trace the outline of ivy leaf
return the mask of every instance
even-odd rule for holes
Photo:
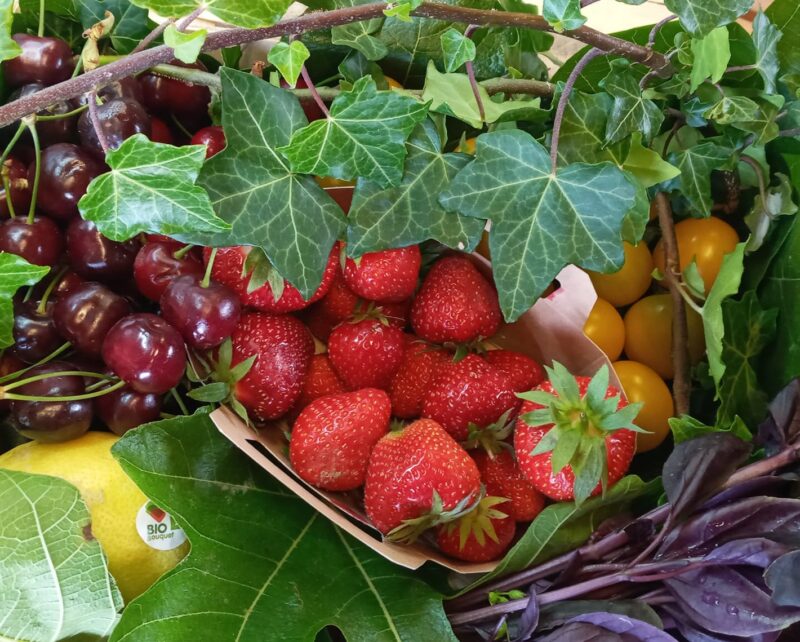
[[[21,53],[21,49],[17,43],[11,38],[12,29],[12,25],[14,17],[13,11],[15,2],[12,0],[0,0],[0,61],[12,59],[16,57]]]
[[[614,99],[612,110],[608,118],[605,137],[607,143],[613,143],[621,140],[635,132],[641,132],[644,140],[649,141],[658,134],[664,119],[664,115],[661,109],[651,100],[645,98],[640,88],[636,77],[632,72],[628,62],[619,60],[611,62],[611,73],[601,82],[602,86]]]
[[[586,18],[580,13],[581,5],[580,0],[544,0],[543,9],[543,16],[557,33],[576,29],[580,27],[586,22]]]
[[[783,96],[776,95],[770,99],[764,99],[757,101],[758,108],[757,112],[753,118],[746,120],[738,120],[731,123],[731,126],[737,129],[755,134],[755,139],[752,144],[757,145],[763,145],[777,138],[779,134],[780,128],[777,122],[778,116],[783,103]]]
[[[447,72],[454,72],[467,62],[474,60],[476,55],[476,47],[472,39],[466,36],[461,32],[456,29],[451,27],[444,32],[441,36],[441,41],[444,58],[445,68]]]
[[[753,41],[757,54],[755,65],[764,82],[764,89],[768,94],[777,92],[776,80],[779,69],[778,50],[778,45],[783,35],[780,31],[763,12],[759,11],[753,22]]]
[[[196,61],[206,37],[207,33],[206,29],[201,29],[190,32],[181,32],[173,25],[169,25],[164,32],[164,41],[166,45],[172,48],[176,58],[187,64],[191,64]]]
[[[204,163],[199,182],[207,189],[216,212],[232,226],[231,232],[207,239],[207,244],[224,245],[253,245],[262,249],[278,272],[308,299],[321,282],[330,249],[344,230],[344,217],[341,209],[311,177],[294,173],[278,149],[288,143],[292,133],[307,123],[300,104],[292,94],[247,73],[223,67],[220,71],[222,86],[222,119],[227,141],[227,148]]]
[[[327,625],[335,625],[350,642],[396,642],[400,640],[456,640],[444,614],[441,596],[410,571],[402,569],[361,545],[268,475],[220,435],[206,414],[157,422],[126,434],[114,447],[112,453],[145,494],[179,521],[191,542],[191,552],[183,562],[125,610],[111,640],[187,640],[212,638],[216,642],[260,642],[267,638],[298,641],[311,640]]]
[[[388,49],[382,41],[373,35],[380,30],[384,21],[381,17],[369,20],[344,25],[336,26],[331,29],[331,42],[335,45],[341,45],[350,47],[362,53],[370,61],[380,60],[387,55]]]
[[[70,639],[81,636],[105,638],[114,627],[123,604],[121,595],[110,573],[100,544],[91,534],[91,516],[77,489],[66,481],[49,476],[0,469],[0,574],[4,580],[0,584],[0,639],[36,642]]]
[[[717,27],[724,26],[733,22],[750,9],[753,4],[752,0],[665,0],[665,5],[670,11],[678,16],[683,27],[695,37],[704,37]]]
[[[733,150],[718,143],[709,141],[701,143],[682,151],[670,154],[667,158],[669,162],[680,170],[681,175],[666,184],[667,189],[679,191],[687,200],[692,211],[692,215],[698,217],[709,217],[713,203],[711,193],[711,174],[713,170],[720,168],[731,159]]]
[[[355,83],[350,91],[341,93],[333,101],[328,118],[315,121],[292,134],[290,144],[280,148],[290,162],[293,171],[350,180],[360,177],[375,181],[381,186],[396,185],[402,177],[406,140],[415,126],[425,118],[428,106],[396,91],[378,91],[372,77],[362,77]]]
[[[759,105],[753,99],[743,96],[726,96],[722,97],[720,101],[703,113],[705,117],[714,121],[721,125],[727,125],[739,122],[753,121],[758,117],[759,111]]]
[[[797,4],[791,0],[775,0],[767,7],[766,14],[784,36],[777,44],[778,57],[784,72],[791,74],[800,74],[800,51],[796,45],[800,36],[800,14],[797,10]]]
[[[83,218],[94,222],[102,234],[116,241],[127,240],[142,232],[168,235],[187,243],[198,243],[209,233],[221,232],[230,229],[230,225],[215,215],[206,191],[195,183],[205,158],[205,147],[200,145],[178,147],[149,141],[142,133],[125,140],[119,148],[108,152],[106,159],[111,171],[94,179],[78,204]]]
[[[131,52],[143,37],[151,31],[151,23],[146,10],[133,4],[127,0],[82,0],[74,3],[78,11],[81,24],[86,29],[103,20],[106,11],[110,11],[115,17],[114,27],[110,35],[112,45],[119,54],[127,54]]]
[[[744,441],[752,441],[752,434],[740,417],[736,416],[728,425],[719,425],[709,426],[687,415],[679,417],[673,417],[667,420],[676,445],[707,434],[718,432],[727,432]]]
[[[694,92],[706,79],[710,78],[712,83],[717,83],[723,76],[728,66],[731,56],[729,33],[727,27],[718,27],[702,38],[691,38],[691,49],[693,56],[690,77],[690,91]]]
[[[133,4],[155,12],[162,16],[177,18],[188,15],[202,4],[206,6],[209,12],[222,21],[241,27],[254,28],[272,25],[281,19],[292,2],[288,0],[206,0],[202,2],[197,0],[130,0]]]
[[[469,156],[458,153],[441,153],[442,143],[433,121],[428,119],[415,129],[407,143],[408,155],[402,182],[396,187],[382,188],[368,181],[359,181],[348,217],[348,252],[353,256],[393,247],[401,247],[434,239],[447,246],[471,251],[480,239],[485,222],[479,219],[461,216],[442,207],[438,202],[439,193],[449,185],[451,180],[469,161]]]
[[[792,187],[788,177],[780,173],[776,173],[775,177],[778,181],[777,185],[767,187],[763,198],[760,193],[756,195],[753,207],[749,214],[745,217],[745,221],[751,232],[747,247],[748,253],[758,250],[762,245],[773,223],[778,217],[794,215],[798,211],[798,207],[792,200]]]
[[[19,288],[26,286],[31,286],[39,282],[49,271],[48,267],[33,265],[15,254],[0,252],[0,349],[5,348],[14,344],[14,339],[12,333],[14,319],[13,298]]]
[[[649,148],[643,146],[641,140],[641,134],[637,133],[632,136],[629,153],[621,167],[635,176],[642,184],[646,188],[652,187],[663,182],[668,181],[680,175],[680,170],[663,159],[660,154]]]
[[[276,43],[270,50],[268,54],[268,61],[276,67],[284,79],[290,86],[294,87],[302,71],[303,66],[310,56],[308,48],[299,40],[295,40],[290,43],[282,42]]]
[[[400,1],[390,3],[384,11],[384,15],[388,17],[395,17],[403,21],[411,21],[411,12],[422,4],[422,0],[398,0]]]
[[[604,93],[590,94],[574,90],[569,99],[563,118],[558,149],[559,161],[564,164],[576,162],[594,163],[608,161],[621,166],[629,154],[630,142],[627,138],[615,144],[605,145],[605,133],[613,102],[609,95]]]
[[[624,259],[621,238],[622,219],[634,204],[636,189],[619,168],[609,163],[590,165],[579,163],[569,165],[552,174],[549,153],[532,136],[520,130],[501,130],[478,137],[476,160],[461,170],[441,196],[440,203],[446,208],[481,219],[491,219],[490,248],[494,263],[494,276],[505,318],[512,322],[529,308],[565,265],[573,263],[595,271],[612,272],[620,268]]]

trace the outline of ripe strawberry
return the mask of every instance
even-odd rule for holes
[[[519,395],[525,400],[515,429],[514,444],[521,471],[537,490],[554,500],[580,503],[590,496],[599,494],[619,480],[629,468],[635,451],[636,433],[642,431],[632,423],[642,404],[628,404],[617,389],[608,385],[608,368],[604,365],[593,378],[572,376],[563,365],[555,363],[547,371],[550,381],[543,382],[536,390]]]
[[[316,354],[312,358],[301,394],[289,412],[289,417],[293,419],[297,417],[301,411],[313,401],[323,396],[344,393],[346,389],[343,383],[334,369],[327,354]]]
[[[393,413],[396,417],[407,419],[418,417],[422,414],[422,405],[431,383],[436,374],[451,361],[451,355],[439,348],[420,340],[412,335],[405,335],[405,351],[403,360],[399,369],[392,380],[389,390],[392,403]]]
[[[470,453],[477,465],[486,488],[487,495],[505,498],[509,500],[502,508],[503,512],[518,522],[530,522],[544,509],[545,499],[522,474],[511,452],[504,450],[493,455],[481,450],[475,450]]]
[[[348,389],[352,390],[367,387],[371,387],[388,390],[392,379],[402,363],[405,345],[404,334],[400,329],[390,325],[384,320],[373,318],[366,318],[362,320],[340,324],[330,334],[328,345],[329,357],[334,368]]]
[[[390,400],[384,391],[371,388],[356,391],[324,396],[314,400],[302,411],[293,426],[289,451],[292,466],[301,478],[319,488],[331,491],[343,491],[354,490],[364,484],[370,453],[376,443],[388,431],[391,412]]]
[[[344,274],[345,282],[351,290],[364,299],[385,302],[399,302],[411,298],[416,290],[421,264],[421,253],[418,244],[407,247],[368,253],[355,260],[351,258],[347,259]]]
[[[545,380],[545,374],[543,368],[533,359],[519,352],[501,349],[501,350],[488,350],[484,356],[486,361],[506,374],[514,392],[523,392],[531,390]]]
[[[515,534],[516,528],[515,520],[505,514],[507,499],[499,497],[485,497],[473,510],[456,520],[437,527],[436,537],[439,548],[448,555],[457,559],[475,563],[486,562],[499,558],[508,550]]]
[[[440,425],[430,419],[420,419],[400,430],[388,433],[377,442],[370,456],[364,491],[365,509],[370,520],[381,532],[398,541],[412,541],[428,528],[455,519],[473,506],[481,494],[480,476],[476,464]]]
[[[255,312],[243,314],[231,338],[233,350],[232,366],[236,365],[255,355],[256,359],[247,374],[235,384],[234,393],[236,399],[257,418],[263,420],[277,419],[288,411],[300,396],[314,351],[314,339],[300,320],[287,315],[273,315]]]
[[[412,306],[411,321],[415,333],[423,339],[437,343],[450,342],[463,343],[492,336],[497,332],[501,322],[501,313],[496,290],[480,273],[468,258],[458,255],[448,255],[436,262],[424,280]]]

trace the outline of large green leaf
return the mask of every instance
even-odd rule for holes
[[[441,39],[445,68],[446,72],[456,72],[462,65],[475,59],[476,53],[476,47],[474,42],[460,31],[454,28],[450,28],[442,34]]]
[[[800,34],[800,13],[796,0],[774,0],[766,10],[766,14],[777,28],[782,32],[783,36],[777,44],[777,51],[782,70],[785,72],[800,73],[800,49],[797,45]]]
[[[753,23],[753,41],[757,52],[756,67],[763,80],[765,92],[776,93],[776,80],[779,69],[778,48],[782,35],[781,31],[776,27],[764,13],[759,12]]]
[[[79,12],[80,20],[85,30],[104,19],[104,14],[107,10],[114,15],[115,19],[111,37],[112,44],[117,52],[121,54],[130,53],[144,36],[148,34],[151,29],[147,11],[143,8],[135,5],[128,0],[81,0],[74,3]]]
[[[49,272],[49,268],[30,264],[24,259],[14,254],[4,252],[0,252],[0,349],[13,345],[14,341],[12,330],[14,318],[13,303],[13,298],[19,288],[36,284],[45,275]]]
[[[0,61],[11,59],[16,57],[21,53],[21,49],[17,43],[11,39],[13,18],[14,0],[0,0]]]
[[[374,35],[383,26],[383,18],[378,18],[370,20],[332,27],[331,40],[333,44],[348,46],[359,51],[369,60],[379,60],[387,55],[388,49],[385,44]]]
[[[615,143],[627,137],[634,132],[641,132],[645,141],[649,141],[658,134],[664,119],[663,110],[654,102],[644,97],[635,75],[633,74],[627,61],[615,61],[612,65],[612,70],[602,82],[603,87],[614,99],[611,111],[608,117],[605,136],[606,143]]]
[[[543,7],[543,16],[553,28],[556,32],[560,32],[577,29],[585,23],[586,19],[581,13],[581,4],[580,0],[544,0]]]
[[[729,30],[724,27],[718,27],[702,38],[693,38],[691,42],[692,60],[690,77],[691,81],[690,88],[693,93],[708,77],[714,83],[719,82],[725,72],[731,57]]]
[[[714,28],[726,25],[733,22],[751,8],[754,0],[665,0],[665,4],[669,10],[679,16],[682,25],[695,36],[702,37],[711,32]]]
[[[218,18],[225,22],[242,27],[253,28],[274,24],[281,19],[288,8],[292,4],[291,0],[206,0],[202,2],[198,0],[131,0],[132,4],[154,11],[163,16],[174,17],[179,17],[187,15],[203,4]]]
[[[481,219],[491,219],[490,248],[494,263],[494,277],[505,319],[514,321],[530,307],[565,265],[574,263],[588,269],[611,273],[621,266],[623,259],[621,232],[624,217],[634,204],[636,189],[621,170],[610,163],[591,165],[580,163],[571,164],[552,174],[549,154],[531,135],[519,130],[505,130],[482,135],[477,142],[477,158],[458,174],[444,192],[440,201],[445,208]]]
[[[698,217],[709,217],[713,202],[711,192],[711,174],[713,170],[720,168],[731,159],[733,149],[713,141],[708,141],[675,153],[671,153],[668,157],[669,162],[680,170],[681,174],[666,185],[669,189],[679,191],[687,200],[692,210],[692,215]]]
[[[565,164],[577,162],[592,163],[607,161],[622,166],[629,152],[630,140],[626,139],[611,145],[605,145],[605,132],[613,101],[607,93],[586,93],[579,91],[573,91],[567,105],[562,123],[558,152],[560,162]]]
[[[114,627],[123,604],[121,596],[109,571],[100,544],[91,534],[91,516],[77,489],[62,479],[11,471],[0,468],[0,614],[0,639],[33,642],[51,642],[83,635],[104,638]]]
[[[220,70],[222,82],[223,123],[227,141],[226,149],[205,162],[199,181],[208,191],[217,214],[232,225],[231,232],[208,239],[216,245],[254,245],[262,248],[279,273],[309,298],[321,282],[329,251],[344,230],[344,217],[341,209],[311,177],[294,173],[278,149],[288,143],[293,131],[300,129],[307,122],[297,99],[289,93],[247,73],[225,68]]]
[[[755,197],[753,207],[750,212],[744,219],[750,231],[750,237],[747,248],[748,253],[758,250],[762,245],[777,219],[783,216],[790,216],[797,213],[798,207],[793,200],[792,187],[787,176],[776,171],[777,185],[767,186],[763,195],[759,193]]]
[[[73,50],[80,49],[85,41],[82,35],[84,30],[76,7],[72,0],[45,0],[44,36],[56,36],[66,41]],[[19,12],[14,15],[12,33],[26,32],[31,33],[36,33],[38,28],[40,0],[19,0]]]
[[[442,608],[441,597],[414,574],[390,563],[349,537],[251,462],[218,433],[206,414],[164,421],[127,433],[114,447],[113,454],[147,496],[171,513],[188,535],[192,551],[183,562],[127,608],[111,640],[130,642],[178,640],[213,640],[217,642],[261,642],[268,639],[286,642],[311,642],[326,625],[335,625],[350,642],[404,642],[409,640],[455,642]]]

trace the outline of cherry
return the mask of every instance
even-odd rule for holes
[[[44,310],[40,312],[38,302],[28,301],[20,303],[15,306],[15,314],[13,327],[14,347],[14,353],[19,359],[28,364],[37,363],[55,351],[63,342],[55,326],[52,315],[55,302],[50,300],[44,305]]]
[[[183,376],[186,363],[183,341],[179,332],[162,318],[150,313],[136,313],[123,318],[109,332],[103,344],[102,356],[107,366],[136,392],[163,394],[178,384]]]
[[[111,431],[120,436],[126,432],[141,425],[159,419],[162,406],[162,400],[160,396],[155,394],[142,394],[125,387],[96,398],[94,402],[94,409],[96,414]]]
[[[25,214],[29,207],[31,199],[31,182],[28,181],[28,166],[20,160],[14,157],[9,157],[4,161],[2,170],[7,174],[9,185],[10,196],[15,213]],[[10,212],[7,204],[5,187],[0,182],[0,214],[4,218],[10,216]]]
[[[51,297],[55,300],[62,298],[73,291],[79,286],[85,283],[85,280],[72,271],[67,271],[59,280],[57,284],[51,293]]]
[[[26,366],[22,361],[20,361],[11,351],[7,350],[0,353],[0,379],[20,370]],[[0,399],[0,414],[5,414],[10,410],[11,404],[10,400],[4,400]]]
[[[78,114],[53,120],[41,120],[36,122],[37,132],[41,144],[46,145],[62,142],[72,142],[76,137],[75,127],[78,120]],[[59,101],[38,112],[37,116],[44,116],[63,115],[73,111],[74,107],[71,102]],[[34,94],[46,87],[41,83],[31,83],[23,86],[13,92],[9,97],[8,102]],[[16,128],[19,124],[18,120],[12,127]],[[25,135],[29,139],[27,131]]]
[[[61,231],[53,221],[45,217],[34,217],[33,223],[28,223],[27,217],[22,216],[5,220],[0,226],[0,250],[19,255],[30,263],[45,266],[53,266],[60,260],[64,246],[64,241]]]
[[[79,352],[96,357],[100,356],[104,339],[112,327],[121,319],[130,313],[130,305],[126,299],[103,285],[89,282],[79,285],[70,292],[58,299],[53,310],[53,318],[55,327],[62,337],[71,343]]]
[[[160,305],[164,319],[178,329],[186,342],[191,346],[198,349],[209,349],[217,346],[232,335],[238,321],[241,307],[238,296],[227,286],[212,281],[207,285],[203,284],[200,277],[186,274],[172,281],[161,296]]]
[[[150,139],[154,142],[163,143],[173,145],[175,141],[172,133],[167,124],[162,120],[156,117],[151,117],[151,132]]]
[[[43,37],[19,33],[13,35],[12,39],[19,45],[22,51],[20,55],[2,63],[5,83],[10,87],[19,87],[26,84],[37,82],[47,85],[52,85],[69,79],[73,70],[73,56],[70,46],[62,39],[51,37]]]
[[[87,432],[90,427],[93,413],[91,400],[73,401],[24,401],[14,400],[11,405],[11,420],[18,432],[26,437],[44,442],[58,442],[73,439]],[[58,397],[84,394],[86,391],[83,377],[78,375],[56,375],[43,379],[27,383],[9,392],[15,394],[42,397]],[[24,378],[53,373],[75,370],[75,366],[66,362],[54,361],[31,369],[22,376]]]
[[[37,205],[47,215],[60,220],[69,220],[78,216],[78,202],[85,193],[89,184],[93,178],[104,172],[103,166],[84,150],[76,145],[68,143],[60,143],[46,148],[42,151],[40,163],[40,179]],[[29,167],[29,181],[32,185],[35,168],[35,163]]]
[[[226,139],[222,126],[208,126],[196,132],[191,139],[190,144],[195,145],[206,145],[206,158],[210,158],[224,149],[226,145]]]
[[[151,133],[151,121],[150,117],[140,103],[130,98],[115,98],[97,107],[99,120],[110,149],[117,149],[123,141],[137,133],[142,133],[149,137]],[[98,158],[102,160],[105,156],[87,110],[82,113],[78,123],[78,130],[82,146]]]
[[[309,122],[325,118],[325,114],[320,108],[314,100],[310,100],[301,102],[301,106]],[[305,89],[309,87],[303,78],[299,77],[295,86],[298,89]],[[281,80],[281,86],[285,88],[290,88],[290,86],[285,80]]]
[[[69,263],[73,270],[80,276],[88,280],[96,280],[111,283],[129,279],[132,274],[133,266],[140,243],[134,239],[123,242],[112,241],[100,233],[94,223],[80,219],[75,219],[68,225],[66,237],[66,246]]]
[[[139,250],[134,263],[134,278],[139,291],[150,300],[158,301],[169,284],[178,277],[185,275],[195,275],[202,278],[204,271],[203,263],[190,252],[179,257],[174,255],[181,248],[173,243],[157,242],[148,242]]]
[[[148,72],[141,75],[139,79],[143,94],[143,102],[146,107],[157,114],[166,115],[172,114],[196,122],[205,119],[211,97],[208,87],[160,75],[154,72]],[[199,61],[192,64],[187,64],[174,59],[170,65],[206,71],[206,67]]]
[[[104,102],[119,98],[136,100],[135,101],[142,103],[142,95],[141,88],[135,77],[126,77],[110,83],[104,86],[97,91],[97,96]],[[86,93],[72,100],[73,108],[87,104],[88,98]]]

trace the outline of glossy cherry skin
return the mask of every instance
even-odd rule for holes
[[[76,145],[68,143],[60,143],[46,148],[41,152],[40,179],[37,205],[46,215],[59,220],[70,220],[78,216],[78,202],[85,193],[92,179],[104,172],[104,166],[87,152]],[[28,181],[32,185],[35,169],[35,163],[29,167]]]
[[[66,237],[66,249],[69,262],[74,272],[85,279],[111,283],[122,281],[131,277],[136,256],[140,246],[138,241],[134,239],[123,242],[115,242],[100,234],[94,223],[80,219],[75,219],[68,225]]]
[[[206,157],[207,159],[215,155],[224,149],[226,145],[226,139],[222,126],[208,126],[196,132],[191,139],[190,144],[195,145],[206,145]]]
[[[152,112],[163,115],[174,114],[181,117],[205,117],[211,97],[208,87],[148,72],[141,75],[139,79],[143,94],[143,104]],[[187,64],[174,59],[169,64],[182,67],[197,69],[205,71],[206,67],[199,61],[192,64]]]
[[[161,394],[165,393],[178,384],[183,376],[186,363],[185,350],[183,340],[179,332],[162,318],[149,313],[136,313],[123,318],[109,332],[103,344],[102,356],[107,366],[136,392]]]
[[[67,116],[53,120],[36,120],[37,134],[41,145],[49,145],[61,142],[71,142],[77,139],[76,124],[78,120],[78,115]],[[71,101],[59,101],[36,113],[40,116],[63,115],[74,110],[74,106]],[[45,88],[43,83],[30,83],[19,88],[10,95],[8,101],[32,95]],[[23,136],[26,141],[30,141],[30,134],[26,131]],[[20,124],[18,120],[11,126],[15,129]]]
[[[158,301],[169,284],[178,277],[185,275],[194,275],[201,279],[205,270],[201,261],[191,252],[186,254],[179,258],[175,258],[175,253],[181,248],[177,244],[165,242],[148,242],[139,250],[134,263],[134,278],[139,292],[152,301]]]
[[[228,287],[213,281],[205,288],[201,283],[201,277],[188,275],[180,277],[171,282],[160,299],[160,306],[163,317],[178,330],[189,345],[198,349],[209,349],[217,346],[232,335],[240,316],[241,307],[238,296]]]
[[[13,352],[19,359],[28,364],[34,364],[48,356],[62,344],[63,340],[56,329],[53,318],[54,301],[50,300],[44,305],[44,311],[40,312],[38,308],[39,303],[34,301],[28,301],[20,303],[15,306],[15,315],[12,333],[14,338]]]
[[[133,99],[125,98],[117,98],[98,106],[98,117],[110,149],[117,149],[124,140],[138,133],[142,133],[150,138],[151,133],[151,119],[142,105]],[[87,110],[82,113],[78,123],[78,130],[82,146],[100,160],[104,159],[104,153],[101,146]]]
[[[126,432],[143,424],[159,420],[162,406],[162,398],[155,394],[142,394],[125,387],[94,399],[94,407],[95,413],[110,430],[120,436]]]
[[[28,180],[28,166],[20,160],[13,157],[9,157],[4,161],[2,170],[7,174],[9,183],[9,188],[12,204],[16,213],[22,215],[26,214],[30,205],[32,184]],[[0,182],[0,215],[5,218],[11,215],[8,206],[6,196],[6,190]]]
[[[0,250],[19,255],[30,263],[43,266],[54,266],[60,260],[64,247],[64,240],[61,231],[53,221],[45,217],[35,217],[33,223],[27,223],[27,216],[18,216],[12,219],[6,219],[0,226]]]
[[[121,319],[130,313],[130,305],[125,298],[100,284],[89,282],[78,286],[71,292],[58,299],[53,310],[53,316],[55,327],[63,339],[72,343],[76,350],[88,356],[100,357],[104,339],[113,326]]]
[[[93,413],[91,400],[79,401],[13,401],[11,405],[11,421],[18,432],[28,438],[43,442],[59,442],[73,439],[87,432],[91,424]],[[72,375],[58,375],[26,384],[12,391],[16,394],[43,397],[57,397],[85,394],[85,384],[82,376]],[[75,366],[65,362],[54,361],[31,369],[24,376],[25,378],[37,375],[75,370]]]
[[[175,141],[172,133],[167,124],[159,118],[155,117],[151,117],[151,132],[150,139],[154,142],[169,144],[174,145]]]
[[[67,271],[61,278],[51,293],[51,298],[58,300],[63,297],[72,292],[79,286],[87,282],[84,279],[71,271]]]
[[[7,376],[20,370],[25,367],[25,364],[16,357],[9,349],[0,353],[0,378]],[[11,401],[0,399],[0,415],[3,415],[9,411],[11,407]]]
[[[69,79],[74,68],[72,51],[67,43],[59,38],[49,37],[42,37],[19,33],[12,36],[13,40],[19,45],[22,50],[21,54],[13,59],[3,62],[2,67],[6,84],[10,87],[18,87],[31,83],[41,83],[49,86]]]

